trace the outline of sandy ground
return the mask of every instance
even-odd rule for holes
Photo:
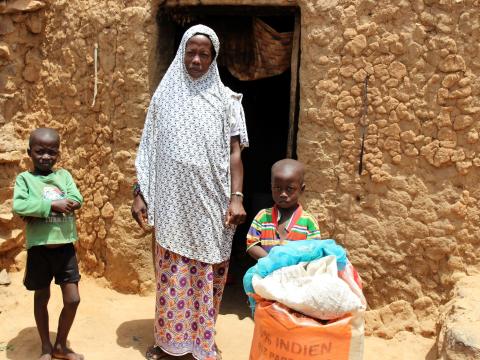
[[[154,303],[154,296],[125,295],[106,288],[102,282],[84,276],[80,282],[81,303],[69,337],[71,346],[77,351],[83,353],[87,360],[144,359],[145,350],[153,341],[152,330]],[[40,345],[33,317],[33,294],[24,289],[22,283],[22,273],[11,274],[12,284],[6,287],[0,287],[0,359],[25,360],[37,359]],[[225,360],[247,360],[254,326],[253,322],[248,316],[248,311],[243,293],[239,286],[229,286],[226,291],[217,325],[217,342]],[[365,359],[402,360],[432,359],[431,352],[433,340],[415,336],[409,333],[401,333],[395,339],[387,340],[370,337],[366,339]],[[49,306],[52,340],[55,336],[57,320],[61,309],[61,294],[58,287],[54,285]],[[182,356],[182,360],[191,358]]]

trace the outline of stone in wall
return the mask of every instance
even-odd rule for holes
[[[45,7],[45,1],[23,0],[9,0],[7,1],[3,1],[0,5],[0,14],[13,14],[27,12],[31,12],[39,10]]]
[[[478,329],[480,329],[480,307],[478,301],[480,294],[480,275],[466,276],[457,283],[453,292],[453,296],[451,300],[441,308],[441,315],[438,324],[440,330],[437,339],[438,358],[444,360],[471,360],[480,358],[480,335]]]

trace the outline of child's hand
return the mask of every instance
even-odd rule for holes
[[[80,208],[81,206],[81,204],[79,202],[73,201],[73,210],[76,210]]]
[[[53,212],[62,213],[70,213],[75,210],[77,205],[79,205],[78,203],[72,200],[68,199],[63,199],[59,200],[56,200],[52,201],[51,205],[51,209]]]

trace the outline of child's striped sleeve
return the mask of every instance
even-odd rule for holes
[[[308,214],[307,228],[308,230],[307,240],[321,240],[321,234],[319,228],[319,226],[317,221],[312,215]]]
[[[247,251],[252,247],[256,245],[260,245],[261,243],[261,236],[263,228],[263,222],[265,214],[265,210],[261,210],[256,216],[252,222],[251,226],[248,232],[246,241]]]

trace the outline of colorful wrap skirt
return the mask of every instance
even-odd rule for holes
[[[209,264],[184,257],[163,248],[156,243],[155,254],[155,260],[157,288],[154,332],[156,345],[170,355],[180,356],[191,353],[196,360],[217,359],[217,351],[214,339],[215,332],[214,327],[219,310],[228,271],[228,261],[218,264]]]

